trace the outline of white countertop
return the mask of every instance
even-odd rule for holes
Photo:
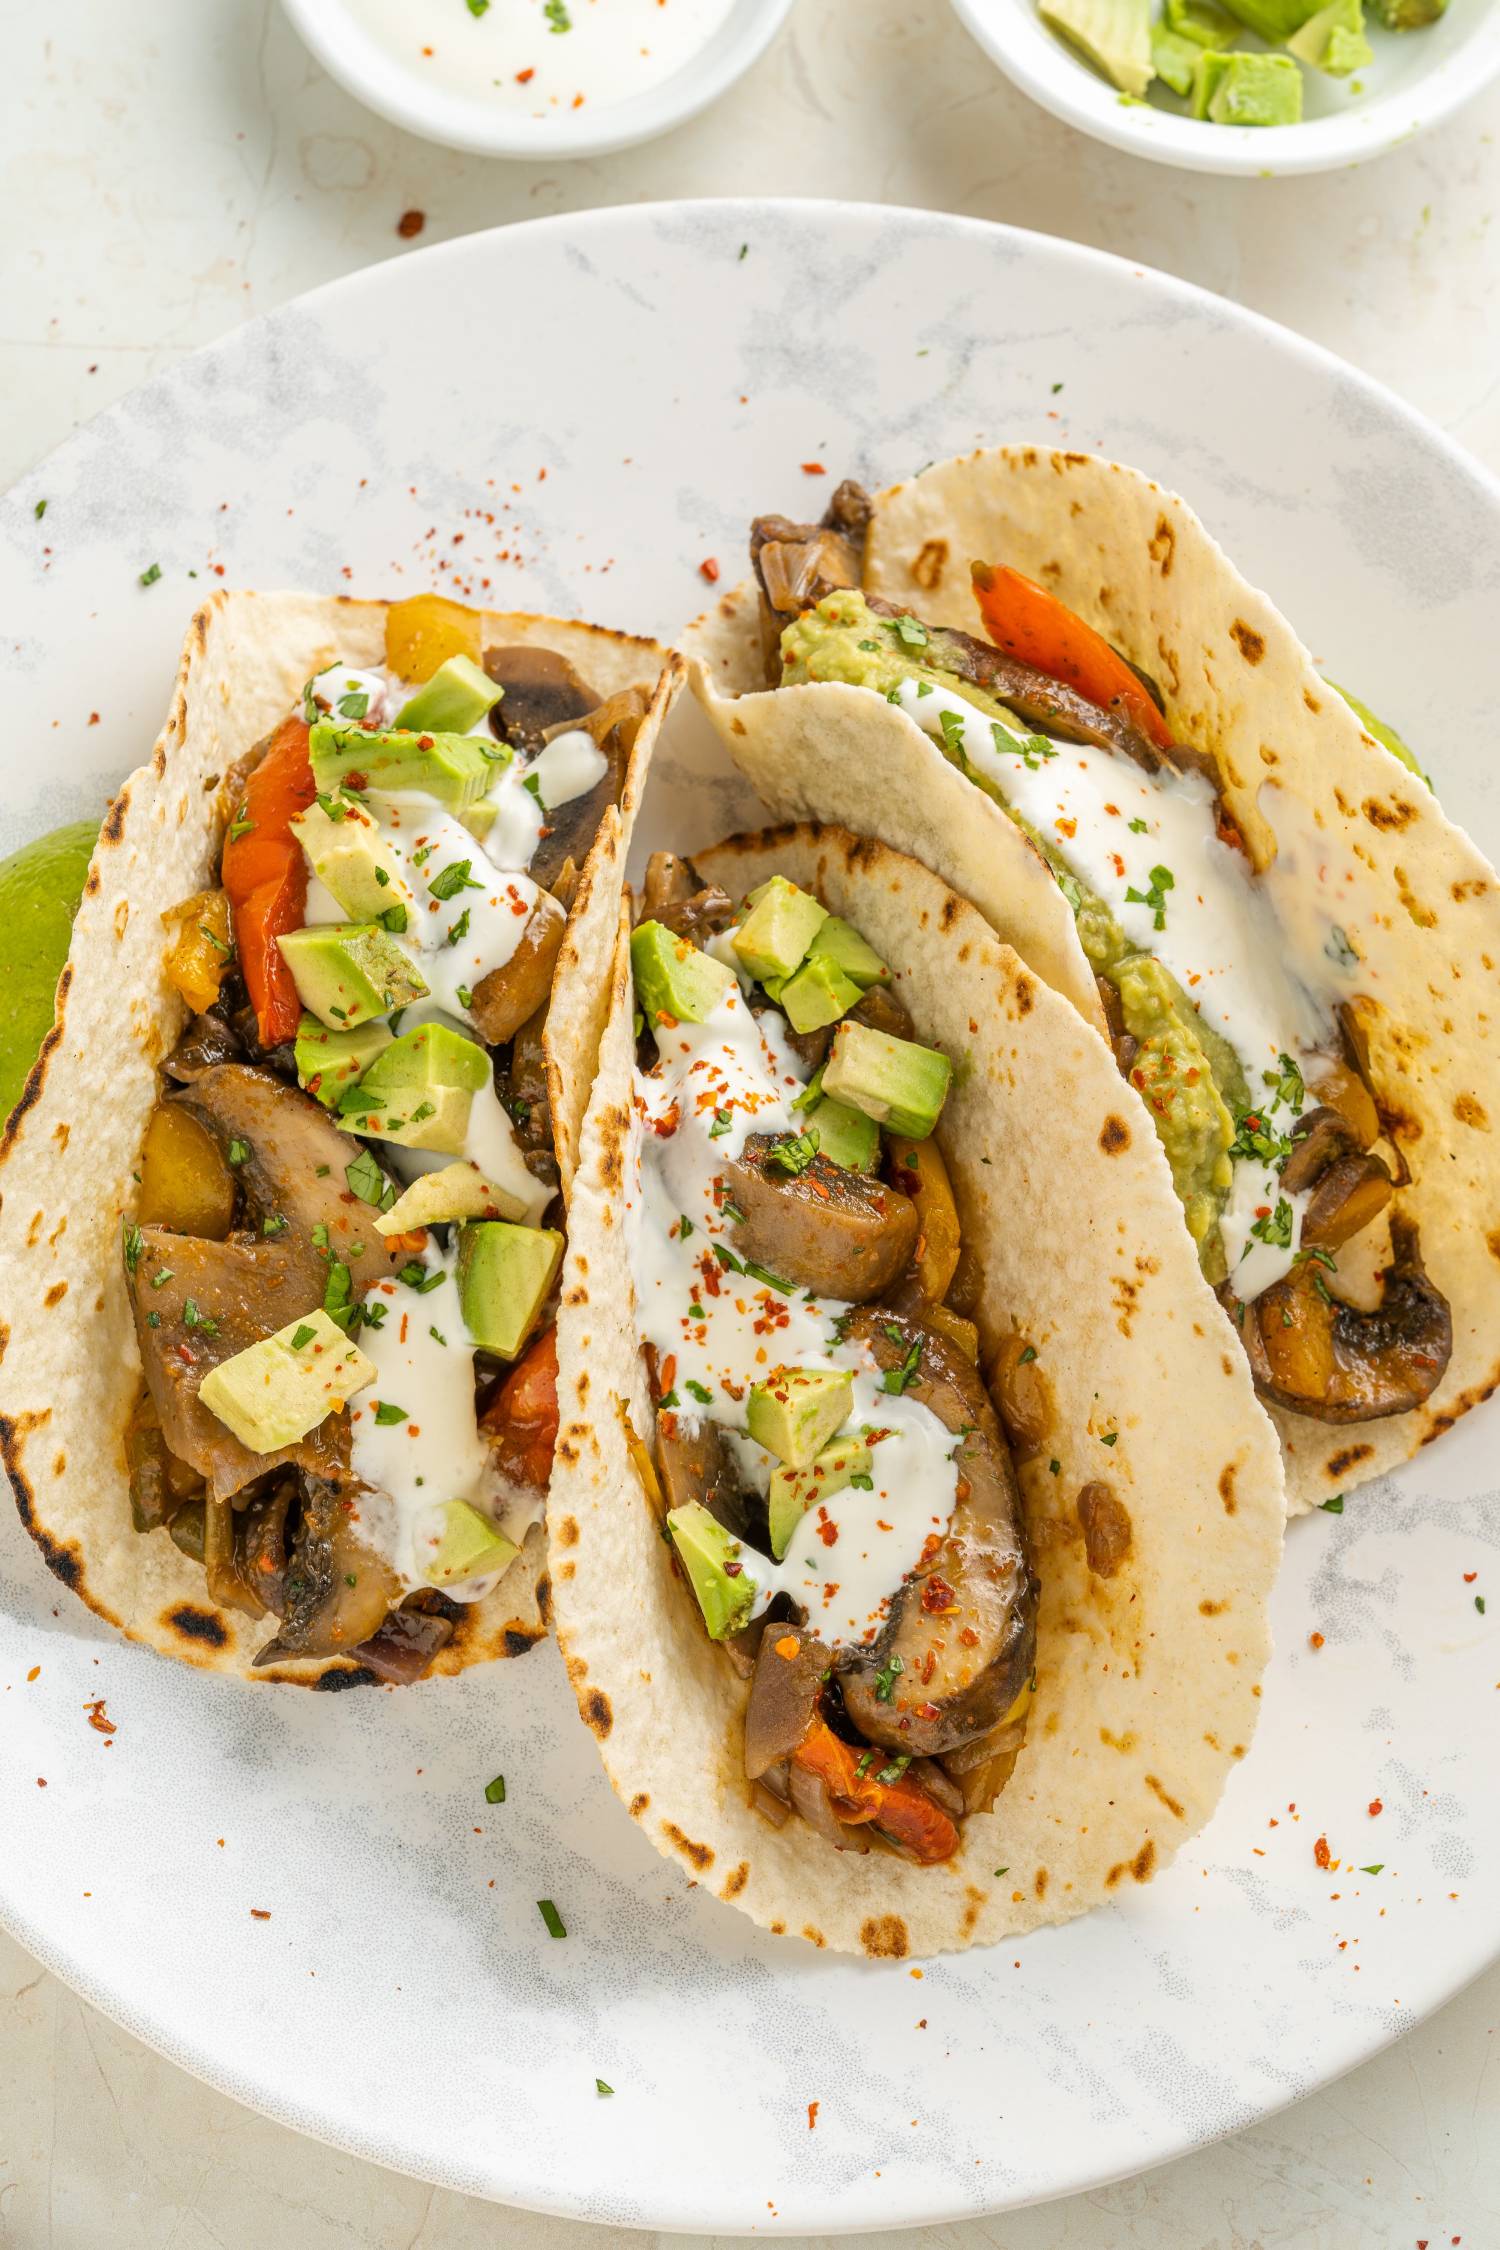
[[[1219,182],[1148,166],[1073,136],[1000,80],[937,0],[802,0],[769,56],[718,108],[659,144],[577,165],[503,166],[425,146],[362,112],[306,58],[272,0],[79,0],[45,14],[0,0],[0,79],[9,94],[0,160],[0,485],[32,464],[80,422],[183,352],[313,285],[409,247],[396,229],[404,212],[424,213],[423,244],[506,221],[611,202],[774,191],[926,205],[1059,233],[1158,265],[1292,325],[1382,378],[1500,472],[1499,91],[1437,134],[1358,171],[1287,182]],[[581,2230],[427,2188],[297,2138],[199,2085],[116,2029],[0,1938],[0,2244],[7,2250],[218,2250],[460,2250],[501,2240],[519,2250],[559,2250]],[[1342,2083],[1267,2124],[1132,2183],[1029,2214],[936,2230],[942,2250],[1381,2250],[1500,2243],[1500,2133],[1494,2060],[1500,1969],[1407,2039]]]

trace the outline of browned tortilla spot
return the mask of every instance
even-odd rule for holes
[[[1237,618],[1230,627],[1231,635],[1239,647],[1242,655],[1247,663],[1253,666],[1259,665],[1265,654],[1265,641],[1263,636],[1244,621]]]
[[[563,1517],[554,1535],[561,1546],[567,1547],[576,1546],[579,1538],[579,1528],[575,1517],[568,1515]]]
[[[1238,1504],[1235,1492],[1236,1464],[1228,1464],[1221,1473],[1218,1482],[1218,1488],[1225,1513],[1232,1516],[1236,1513]]]
[[[579,1705],[586,1723],[600,1740],[606,1739],[613,1725],[613,1711],[608,1696],[599,1688],[591,1688]]]
[[[1335,1479],[1341,1479],[1363,1460],[1371,1455],[1373,1448],[1368,1444],[1362,1443],[1341,1448],[1329,1457],[1326,1464],[1327,1473]]]
[[[906,1957],[909,1944],[906,1924],[901,1917],[893,1914],[866,1919],[862,1924],[860,1934],[861,1943],[866,1953],[876,1958],[901,1959]]]
[[[67,1293],[68,1285],[67,1280],[62,1280],[52,1285],[45,1293],[43,1301],[48,1308],[55,1307]]]
[[[1477,1131],[1489,1132],[1489,1117],[1482,1105],[1472,1096],[1462,1093],[1455,1097],[1453,1104],[1453,1113],[1460,1122]]]
[[[721,1898],[727,1901],[733,1900],[744,1888],[749,1878],[750,1869],[747,1861],[741,1861],[727,1876],[719,1894]]]
[[[1147,1773],[1144,1777],[1146,1785],[1171,1812],[1179,1819],[1186,1819],[1185,1807],[1168,1791],[1154,1774]]]
[[[1363,801],[1362,810],[1365,818],[1373,827],[1386,832],[1398,832],[1419,816],[1417,806],[1400,799],[1389,802],[1371,796]]]
[[[662,1821],[661,1828],[669,1842],[701,1872],[713,1864],[714,1853],[711,1847],[706,1844],[693,1841],[672,1821]]]
[[[639,1818],[644,1811],[649,1808],[650,1800],[649,1794],[643,1792],[635,1795],[631,1798],[628,1809],[632,1817]]]
[[[1100,1147],[1107,1155],[1115,1155],[1129,1147],[1131,1140],[1130,1130],[1125,1120],[1116,1113],[1110,1113],[1105,1119],[1098,1137]]]
[[[169,1610],[163,1622],[185,1640],[217,1649],[227,1647],[230,1637],[222,1617],[215,1611],[203,1609],[187,1603],[182,1603]]]

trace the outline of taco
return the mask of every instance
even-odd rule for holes
[[[1166,1169],[1093,1034],[946,885],[911,859],[840,829],[802,826],[737,837],[688,861],[653,857],[633,934],[625,923],[574,1189],[558,1332],[560,1433],[548,1509],[557,1637],[615,1790],[659,1848],[758,1922],[820,1944],[890,1956],[977,1943],[1072,1915],[1151,1875],[1206,1818],[1254,1726],[1285,1503],[1277,1447],[1180,1223]]]
[[[5,1132],[0,1171],[0,1265],[7,1277],[0,1354],[0,1445],[22,1517],[52,1569],[103,1617],[156,1649],[217,1672],[337,1686],[411,1679],[526,1650],[544,1631],[542,1507],[555,1426],[553,1304],[563,1244],[560,1187],[570,1175],[603,1013],[628,841],[653,741],[682,670],[654,644],[579,623],[472,610],[430,594],[394,604],[224,592],[193,618],[165,731],[105,817],[58,993],[56,1021]]]
[[[1500,901],[1491,867],[1443,811],[1406,746],[1320,676],[1288,625],[1236,572],[1186,506],[1137,473],[1096,459],[1024,449],[975,454],[873,498],[844,485],[820,526],[759,518],[750,541],[758,585],[731,596],[700,633],[702,692],[725,743],[776,813],[859,820],[940,872],[1109,1043],[1160,1137],[1201,1266],[1231,1316],[1285,1449],[1292,1508],[1307,1508],[1404,1460],[1491,1392],[1500,1374],[1500,1012],[1494,1004]]]

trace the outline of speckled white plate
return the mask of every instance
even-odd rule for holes
[[[248,1690],[176,1668],[95,1628],[0,1509],[0,1911],[15,1934],[87,1997],[187,2067],[280,2120],[430,2180],[577,2217],[695,2230],[830,2231],[951,2219],[1102,2183],[1250,2122],[1369,2055],[1499,1955],[1500,1566],[1495,1499],[1496,1408],[1484,1408],[1392,1483],[1292,1528],[1261,1730],[1214,1823],[1165,1878],[1113,1909],[1000,1950],[915,1965],[848,1962],[760,1934],[662,1862],[610,1797],[550,1646],[521,1662],[400,1694]],[[187,361],[101,417],[13,493],[0,516],[0,643],[7,651],[0,846],[95,808],[156,732],[192,597],[219,580],[402,593],[432,582],[663,632],[703,603],[707,560],[736,575],[751,507],[819,508],[830,487],[808,464],[881,481],[999,435],[1110,450],[1181,488],[1330,665],[1417,743],[1448,806],[1494,848],[1500,829],[1490,672],[1500,565],[1500,491],[1435,432],[1343,365],[1221,301],[1059,241],[894,209],[721,202],[567,217],[457,242],[341,282]],[[701,840],[722,813],[683,736],[660,765],[653,825]],[[569,1935],[549,1940],[534,1902],[555,1899]],[[104,1697],[115,1735],[93,1731],[85,1706]]]

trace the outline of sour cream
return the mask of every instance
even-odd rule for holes
[[[421,83],[512,116],[567,118],[625,100],[662,83],[685,65],[720,30],[734,0],[490,0],[476,10],[472,0],[344,0],[348,16],[368,38]]]
[[[1149,774],[1107,749],[1027,735],[994,719],[948,689],[911,679],[895,691],[901,708],[937,742],[954,737],[973,771],[984,776],[1106,906],[1131,945],[1161,961],[1208,1024],[1231,1046],[1240,1061],[1251,1100],[1285,1134],[1294,1120],[1290,1108],[1276,1108],[1273,1084],[1282,1054],[1301,1064],[1333,1045],[1333,1006],[1348,988],[1326,947],[1328,920],[1319,921],[1317,944],[1303,943],[1311,910],[1304,901],[1295,918],[1284,911],[1305,883],[1307,852],[1296,869],[1255,877],[1242,854],[1217,835],[1214,791],[1201,775]],[[1278,1167],[1250,1156],[1234,1160],[1231,1190],[1219,1223],[1231,1286],[1246,1303],[1287,1273],[1298,1258],[1306,1196],[1282,1196]],[[1277,792],[1264,791],[1261,806],[1274,823]],[[1269,1242],[1252,1233],[1257,1225],[1273,1234]]]
[[[356,1477],[382,1499],[361,1505],[361,1528],[408,1586],[426,1585],[446,1528],[445,1502],[467,1500],[519,1545],[540,1508],[500,1492],[488,1446],[475,1421],[474,1345],[464,1322],[453,1253],[429,1253],[421,1263],[426,1276],[442,1275],[436,1286],[421,1290],[395,1278],[381,1278],[366,1293],[367,1322],[359,1328],[359,1348],[375,1366],[375,1379],[350,1401],[351,1465]],[[457,1602],[480,1600],[504,1574],[493,1572],[443,1586]],[[379,1325],[367,1325],[372,1310]]]
[[[851,1307],[789,1286],[778,1276],[748,1270],[733,1247],[734,1225],[725,1215],[724,1161],[740,1154],[750,1133],[801,1131],[802,1119],[792,1106],[805,1081],[778,1012],[753,1015],[741,991],[734,987],[703,1023],[658,1028],[658,1067],[635,1077],[634,1161],[627,1196],[627,1221],[640,1332],[655,1349],[662,1388],[688,1432],[706,1418],[724,1428],[749,1482],[765,1492],[774,1462],[747,1438],[746,1405],[751,1387],[781,1366],[851,1369],[855,1376],[853,1409],[845,1433],[870,1432],[873,1489],[850,1488],[820,1501],[802,1517],[781,1564],[747,1546],[741,1560],[756,1593],[750,1616],[759,1615],[779,1589],[792,1594],[831,1646],[873,1641],[902,1582],[918,1566],[928,1537],[943,1535],[957,1499],[956,1439],[927,1406],[887,1390],[868,1347],[840,1342],[836,1324]]]

